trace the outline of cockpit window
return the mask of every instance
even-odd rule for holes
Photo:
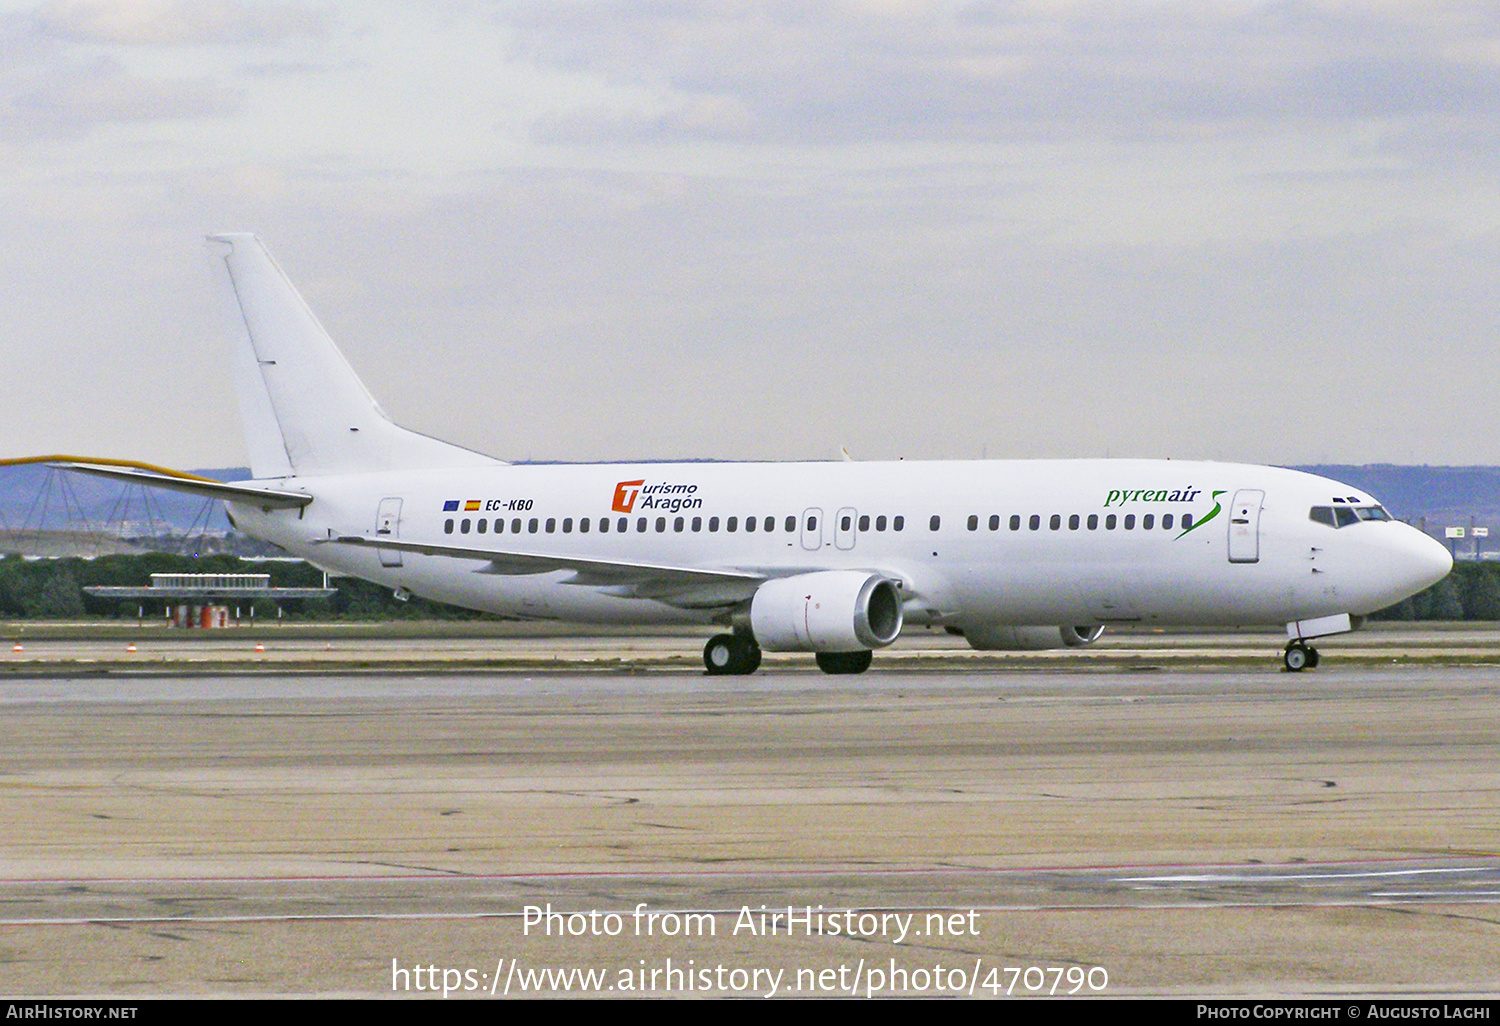
[[[1310,509],[1309,518],[1315,522],[1338,528],[1352,525],[1362,520],[1391,520],[1389,513],[1381,506],[1352,507],[1340,506],[1335,507],[1323,506],[1315,506]]]

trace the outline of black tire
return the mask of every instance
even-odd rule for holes
[[[1286,647],[1284,654],[1284,669],[1289,672],[1299,672],[1313,663],[1307,648],[1300,644],[1291,644]]]
[[[734,640],[740,651],[740,657],[738,673],[744,675],[752,674],[757,671],[761,664],[762,658],[762,651],[752,638],[735,634]]]
[[[831,674],[859,674],[868,669],[872,662],[873,654],[872,650],[859,650],[852,652],[818,652],[815,657],[817,664],[823,672]]]
[[[1318,667],[1320,660],[1320,656],[1317,649],[1309,646],[1307,650],[1308,654],[1308,659],[1307,666],[1309,669]]]
[[[751,638],[740,635],[721,634],[711,638],[705,647],[703,657],[708,675],[745,675],[755,672],[761,662],[761,651]]]

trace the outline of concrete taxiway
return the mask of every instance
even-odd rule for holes
[[[881,667],[859,678],[830,678],[792,664],[736,680],[658,666],[540,672],[148,672],[0,677],[0,990],[7,994],[429,994],[446,979],[457,994],[519,993],[536,970],[593,969],[605,991],[757,993],[804,993],[847,993],[853,979],[878,992],[1035,991],[1034,983],[1118,994],[1496,994],[1500,980],[1500,673],[1472,661],[1488,643],[1410,635],[1401,643],[1422,651],[1465,650],[1453,663],[1327,659],[1317,672],[1284,675],[1262,651],[1255,665],[1115,662]],[[1200,637],[1164,638],[1158,652],[1194,650]],[[720,970],[705,988],[683,968]],[[549,903],[557,919],[527,920]]]

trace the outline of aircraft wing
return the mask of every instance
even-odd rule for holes
[[[623,597],[651,598],[685,608],[709,608],[732,605],[751,597],[767,575],[750,571],[703,569],[619,561],[609,561],[573,556],[515,552],[356,535],[331,538],[321,544],[337,544],[485,562],[490,565],[478,572],[506,575],[532,575],[571,569],[575,575],[562,583],[598,587]]]
[[[161,472],[82,462],[59,461],[49,464],[61,469],[192,494],[226,501],[254,504],[267,509],[302,507],[311,503],[314,497],[307,493],[242,485],[228,484],[193,475]]]

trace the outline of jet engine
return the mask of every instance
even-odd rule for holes
[[[1104,632],[1103,625],[1061,626],[1028,626],[993,625],[980,627],[965,627],[962,633],[972,648],[979,650],[1040,650],[1064,647],[1083,647],[1096,641]]]
[[[901,598],[894,582],[882,576],[860,571],[823,571],[767,581],[758,588],[751,601],[749,626],[759,647],[772,651],[850,652],[885,647],[898,637],[903,623]]]

